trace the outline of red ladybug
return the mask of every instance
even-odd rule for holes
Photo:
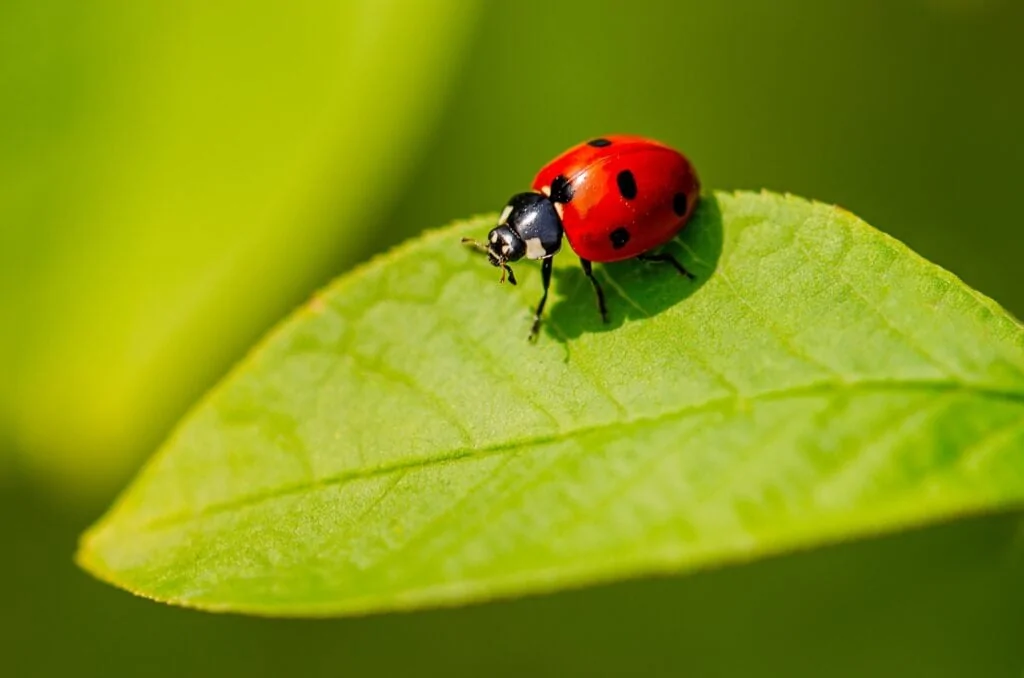
[[[658,142],[634,136],[610,136],[591,140],[573,147],[541,169],[532,184],[533,191],[514,195],[501,213],[497,226],[490,231],[486,245],[465,240],[485,253],[493,265],[502,268],[502,279],[517,283],[509,264],[524,257],[542,260],[543,295],[537,308],[530,338],[536,339],[552,276],[552,258],[561,248],[563,234],[580,259],[583,270],[593,285],[602,320],[608,322],[604,294],[592,271],[592,262],[613,262],[631,258],[670,263],[683,275],[694,278],[670,253],[651,253],[673,239],[687,223],[698,201],[700,185],[692,165],[682,154]]]

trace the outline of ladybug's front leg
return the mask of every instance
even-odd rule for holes
[[[540,301],[537,307],[534,320],[529,337],[529,341],[535,342],[540,328],[542,315],[547,299],[552,276],[553,264],[553,260],[551,256],[542,260],[542,277],[543,293]]]
[[[608,320],[604,292],[596,278],[594,277],[592,267],[592,262],[581,257],[580,262],[584,272],[592,284],[596,294],[598,308],[603,322],[607,324]]]

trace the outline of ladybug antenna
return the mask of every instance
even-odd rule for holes
[[[467,237],[463,237],[461,240],[462,243],[470,247],[483,254],[488,254],[488,248],[477,240]]]

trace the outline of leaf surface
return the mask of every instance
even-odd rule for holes
[[[483,237],[494,217],[483,217],[429,233],[337,281],[279,327],[195,409],[103,520],[84,537],[78,561],[96,576],[144,596],[188,606],[276,615],[335,615],[472,602],[662,573],[679,573],[1017,505],[1024,494],[1024,341],[1020,325],[996,304],[842,209],[766,192],[706,195],[693,222],[671,247],[698,279],[691,283],[668,268],[629,262],[597,268],[609,297],[610,325],[599,323],[588,283],[567,254],[558,257],[550,315],[537,345],[526,343],[531,308],[541,293],[537,266],[520,263],[517,287],[497,285],[497,270],[457,244],[461,235]]]

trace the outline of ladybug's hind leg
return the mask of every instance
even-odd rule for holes
[[[607,324],[608,320],[604,292],[596,278],[594,277],[592,267],[592,262],[581,257],[580,262],[585,274],[592,284],[596,295],[598,308],[603,322]]]
[[[656,254],[644,253],[636,257],[638,260],[646,262],[656,262],[669,263],[682,275],[686,276],[691,280],[695,280],[695,275],[690,272],[671,254],[666,253]]]

